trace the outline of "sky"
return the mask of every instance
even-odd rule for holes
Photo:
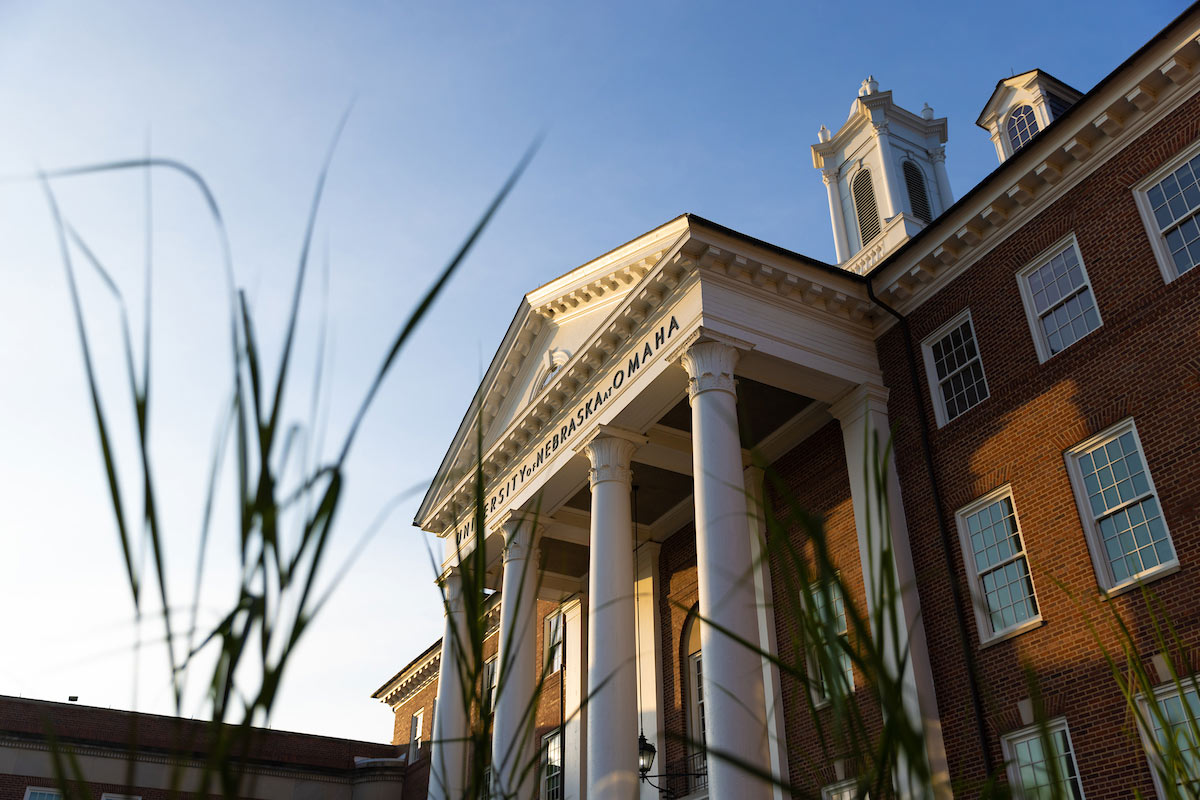
[[[298,649],[270,724],[277,728],[376,741],[392,737],[391,712],[370,694],[442,634],[442,615],[428,538],[410,524],[420,499],[524,293],[686,211],[822,260],[834,260],[826,196],[809,150],[822,123],[836,132],[868,73],[904,107],[949,116],[947,167],[957,197],[996,167],[993,145],[973,122],[998,80],[1037,66],[1085,92],[1185,9],[1180,3],[1037,2],[961,3],[469,2],[125,2],[100,4],[3,0],[0,4],[0,595],[0,693],[170,714],[172,704],[158,621],[135,624],[60,251],[37,170],[155,155],[180,159],[202,175],[217,199],[232,250],[235,280],[247,293],[269,370],[273,375],[313,190],[340,117],[351,109],[332,162],[315,229],[314,271],[301,312],[295,387],[284,404],[288,418],[305,424],[324,295],[330,335],[325,399],[329,443],[339,442],[393,335],[532,141],[546,137],[529,170],[399,358],[371,409],[347,464],[343,509],[324,576],[359,555]],[[228,396],[227,302],[217,230],[195,187],[174,172],[151,175],[151,458],[158,486],[172,606],[181,615],[190,603],[205,486],[218,422]],[[51,187],[66,219],[106,267],[126,299],[140,359],[147,242],[145,174],[111,174],[55,180]],[[76,251],[81,296],[105,410],[113,421],[120,473],[135,504],[133,429],[116,304]],[[231,600],[237,566],[236,534],[226,485],[218,506],[197,617],[210,626]],[[405,498],[360,550],[360,536],[397,495]],[[183,713],[204,716],[203,688],[192,681]]]

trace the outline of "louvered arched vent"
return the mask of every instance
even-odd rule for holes
[[[854,178],[851,185],[851,191],[854,201],[862,245],[865,246],[880,233],[880,224],[870,171],[864,168]]]
[[[906,160],[903,164],[903,174],[913,214],[919,219],[927,223],[932,222],[932,214],[924,175],[916,164]]]

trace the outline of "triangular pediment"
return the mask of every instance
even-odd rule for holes
[[[607,323],[611,314],[688,230],[687,215],[683,215],[575,269],[525,295],[461,425],[422,507],[430,503],[448,478],[470,474],[475,462],[480,429],[485,454],[506,433],[513,422],[550,390],[555,377],[581,355],[580,351]]]

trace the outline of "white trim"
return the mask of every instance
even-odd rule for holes
[[[106,792],[101,795],[101,800],[142,800],[141,796],[128,794]]]
[[[548,790],[547,783],[550,777],[547,770],[549,764],[548,753],[548,744],[557,739],[558,761],[559,791],[559,798],[565,797],[566,784],[565,779],[562,728],[556,728],[542,737],[539,758],[538,789],[538,800],[548,800]]]
[[[1012,637],[1042,624],[1041,605],[1032,576],[1028,555],[1011,485],[1005,484],[959,509],[956,513],[956,522],[964,563],[972,598],[972,605],[977,625],[981,646]],[[1037,613],[1030,618],[1000,630],[993,630],[987,601],[976,565],[967,524],[968,517],[1006,498],[1010,500],[1021,546],[1020,554],[1011,559],[1023,558],[1028,572]]]
[[[418,757],[423,741],[424,714],[425,708],[423,707],[416,710],[410,718],[408,752],[408,763],[412,763]]]
[[[1025,796],[1020,777],[1020,768],[1013,750],[1017,743],[1041,737],[1042,725],[1035,724],[1022,729],[1005,734],[1001,738],[1001,743],[1009,785],[1013,793],[1013,797],[1019,800]],[[1065,734],[1068,749],[1066,754],[1074,765],[1076,782],[1081,800],[1085,797],[1082,778],[1068,725],[1065,717],[1059,717],[1046,721],[1045,726],[1046,732],[1050,735],[1061,732]],[[1056,757],[1061,754],[1055,753],[1048,757]]]
[[[823,648],[829,651],[829,660],[837,664],[839,673],[844,676],[847,690],[851,694],[856,691],[853,663],[848,654],[836,642],[808,641],[806,649],[807,672],[809,677],[810,693],[814,708],[824,708],[830,704],[832,697],[826,690],[828,684],[825,677],[830,681],[837,680],[832,676],[821,676],[821,657],[818,651]],[[848,621],[845,610],[845,605],[848,601],[839,581],[832,581],[829,585],[830,599],[835,602],[834,592],[839,596],[842,604],[842,624],[846,628],[837,635],[848,642]],[[823,584],[819,581],[809,585],[809,591],[815,602],[823,588]],[[841,661],[846,657],[848,669],[842,666]],[[818,622],[822,627],[824,623]]]
[[[1058,353],[1052,353],[1041,323],[1041,317],[1036,310],[1032,290],[1029,284],[1030,275],[1047,264],[1051,260],[1068,249],[1073,247],[1084,281],[1083,287],[1090,291],[1099,323],[1096,330],[1103,326],[1103,321],[1095,291],[1092,285],[1074,231],[1041,253],[1029,263],[1017,272],[1017,280],[1031,333],[1040,364],[1044,363]],[[1065,346],[1059,353],[1067,349]],[[1065,297],[1061,302],[1067,302]]]
[[[856,797],[857,785],[858,787],[857,779],[852,778],[844,780],[825,786],[821,790],[821,800],[833,800],[838,794],[847,790],[851,792],[851,797]],[[864,798],[869,799],[869,795],[865,793]]]
[[[25,791],[24,800],[29,800],[32,793],[37,792],[48,793],[52,794],[61,800],[63,794],[58,788],[39,786],[28,786]]]
[[[1065,451],[1064,456],[1080,519],[1092,558],[1097,581],[1102,593],[1111,596],[1179,570],[1178,552],[1173,541],[1159,495],[1154,485],[1149,460],[1136,428],[1133,417],[1129,417],[1090,437]],[[1091,509],[1082,473],[1078,463],[1080,457],[1090,450],[1119,437],[1126,432],[1131,432],[1138,449],[1149,489],[1146,497],[1153,497],[1158,504],[1163,526],[1175,557],[1149,569],[1118,582],[1112,576],[1097,526],[1097,520]]]
[[[1155,750],[1152,712],[1148,707],[1147,698],[1140,692],[1135,698],[1137,710],[1135,722],[1151,772],[1157,796],[1161,800],[1166,800],[1170,797],[1162,785],[1161,767]],[[1194,675],[1179,678],[1156,687],[1153,692],[1153,699],[1157,703],[1162,700],[1179,694],[1182,687],[1183,692],[1194,691],[1200,693],[1200,677]]]
[[[922,341],[921,345],[928,386],[933,403],[938,429],[953,421],[947,418],[947,412],[932,352],[933,344],[967,321],[970,325],[971,335],[974,342],[986,393],[978,402],[957,415],[954,419],[960,418],[972,409],[986,401],[991,395],[982,358],[982,353],[970,309],[966,308],[941,326]]]
[[[547,676],[560,672],[565,664],[566,622],[566,616],[562,608],[557,608],[543,618],[543,662]],[[556,619],[560,621],[557,661],[556,667],[551,657],[551,647],[553,643],[551,639],[551,633],[553,629],[553,623]]]
[[[1200,139],[1184,148],[1165,162],[1151,174],[1134,184],[1132,188],[1135,201],[1153,252],[1165,282],[1170,283],[1180,277],[1168,251],[1148,197],[1149,190],[1184,163],[1200,153]]]

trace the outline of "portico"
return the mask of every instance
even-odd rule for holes
[[[658,789],[638,780],[638,735],[642,732],[660,756],[651,773],[689,772],[688,789],[698,797],[771,799],[783,792],[758,774],[788,779],[788,754],[777,670],[744,642],[775,652],[770,573],[762,560],[761,485],[753,485],[752,453],[769,464],[835,418],[842,427],[865,571],[879,570],[878,552],[907,552],[907,548],[881,548],[880,536],[907,537],[897,484],[890,484],[887,508],[871,507],[872,486],[863,483],[862,450],[871,434],[887,434],[886,400],[872,336],[872,307],[860,284],[835,270],[685,215],[527,295],[418,514],[418,524],[446,539],[443,579],[450,587],[465,553],[484,546],[489,586],[501,591],[500,689],[493,722],[492,784],[531,798],[542,791],[538,757],[537,682],[547,650],[538,651],[537,599],[559,602],[566,613],[559,724],[561,798],[658,798]],[[680,743],[669,737],[663,675],[678,669],[662,626],[657,548],[664,540],[694,525],[699,643],[704,662],[693,691],[702,699],[705,724],[686,742],[687,762],[667,757]],[[936,705],[913,595],[890,643],[908,678],[905,711],[936,733]],[[431,782],[430,797],[453,797],[455,768],[466,761],[460,746],[435,736],[433,759],[445,779]],[[463,704],[439,700],[454,676],[444,655],[435,730],[466,731]],[[475,468],[484,475],[482,536],[474,530]],[[899,584],[914,593],[910,562],[893,564]],[[484,452],[474,452],[480,428]]]

